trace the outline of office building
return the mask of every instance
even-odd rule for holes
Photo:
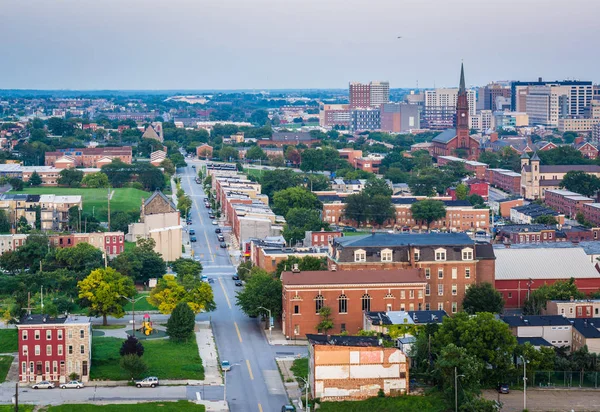
[[[389,82],[381,81],[373,81],[368,84],[364,84],[356,82],[351,82],[349,85],[349,99],[350,109],[374,107],[377,108],[381,105],[389,102]]]

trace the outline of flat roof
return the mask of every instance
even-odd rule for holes
[[[333,271],[317,271],[283,272],[281,278],[283,285],[299,286],[338,285],[360,285],[367,284],[371,285],[376,284],[394,284],[417,283],[426,283],[421,277],[418,269],[396,269],[394,270],[355,270]]]

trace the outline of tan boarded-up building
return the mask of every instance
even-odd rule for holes
[[[307,335],[309,343],[309,380],[313,398],[319,398],[324,401],[358,400],[377,396],[382,389],[386,396],[394,396],[408,393],[409,387],[409,366],[406,355],[399,349],[394,347],[388,348],[383,346],[381,341],[377,337],[345,336]]]

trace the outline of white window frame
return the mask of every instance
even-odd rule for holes
[[[390,249],[383,249],[381,252],[381,262],[392,262],[393,260],[393,251]]]
[[[473,260],[473,249],[471,248],[465,248],[463,249],[462,250],[462,259],[463,261],[466,260],[470,261]]]
[[[471,272],[471,268],[467,268],[469,267],[465,268],[465,277],[466,279],[470,279]]]
[[[414,249],[413,254],[414,261],[417,262],[420,260],[420,249]]]
[[[354,251],[354,262],[366,262],[366,251],[362,249],[359,249]]]
[[[446,249],[442,248],[439,248],[435,250],[435,261],[446,261],[447,258]]]
[[[444,284],[440,283],[438,285],[438,296],[443,296],[444,294]]]
[[[458,287],[458,285],[456,284],[452,284],[452,295],[455,296],[457,295]]]

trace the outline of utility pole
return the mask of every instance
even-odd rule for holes
[[[15,394],[15,412],[18,412],[19,408],[18,404],[19,388],[19,384],[17,381],[16,385]],[[29,365],[27,365],[27,368],[29,368]]]
[[[107,200],[108,202],[108,229],[109,233],[111,230],[111,226],[110,221],[111,221],[110,204],[110,200],[111,196],[110,195],[111,191],[110,190],[110,185],[108,188]]]
[[[464,377],[464,375],[458,375],[457,372],[457,367],[455,367],[454,370],[455,377],[454,381],[455,391],[455,412],[458,412],[458,389],[457,391],[458,379],[460,377]]]
[[[44,306],[43,301],[43,286],[40,286],[40,291],[41,307],[41,311],[43,315],[43,310]]]
[[[526,396],[527,392],[527,385],[526,368],[526,364],[529,362],[522,356],[520,356],[521,359],[523,363],[523,382],[524,386],[523,397],[523,409],[526,410],[527,408],[527,400]]]

